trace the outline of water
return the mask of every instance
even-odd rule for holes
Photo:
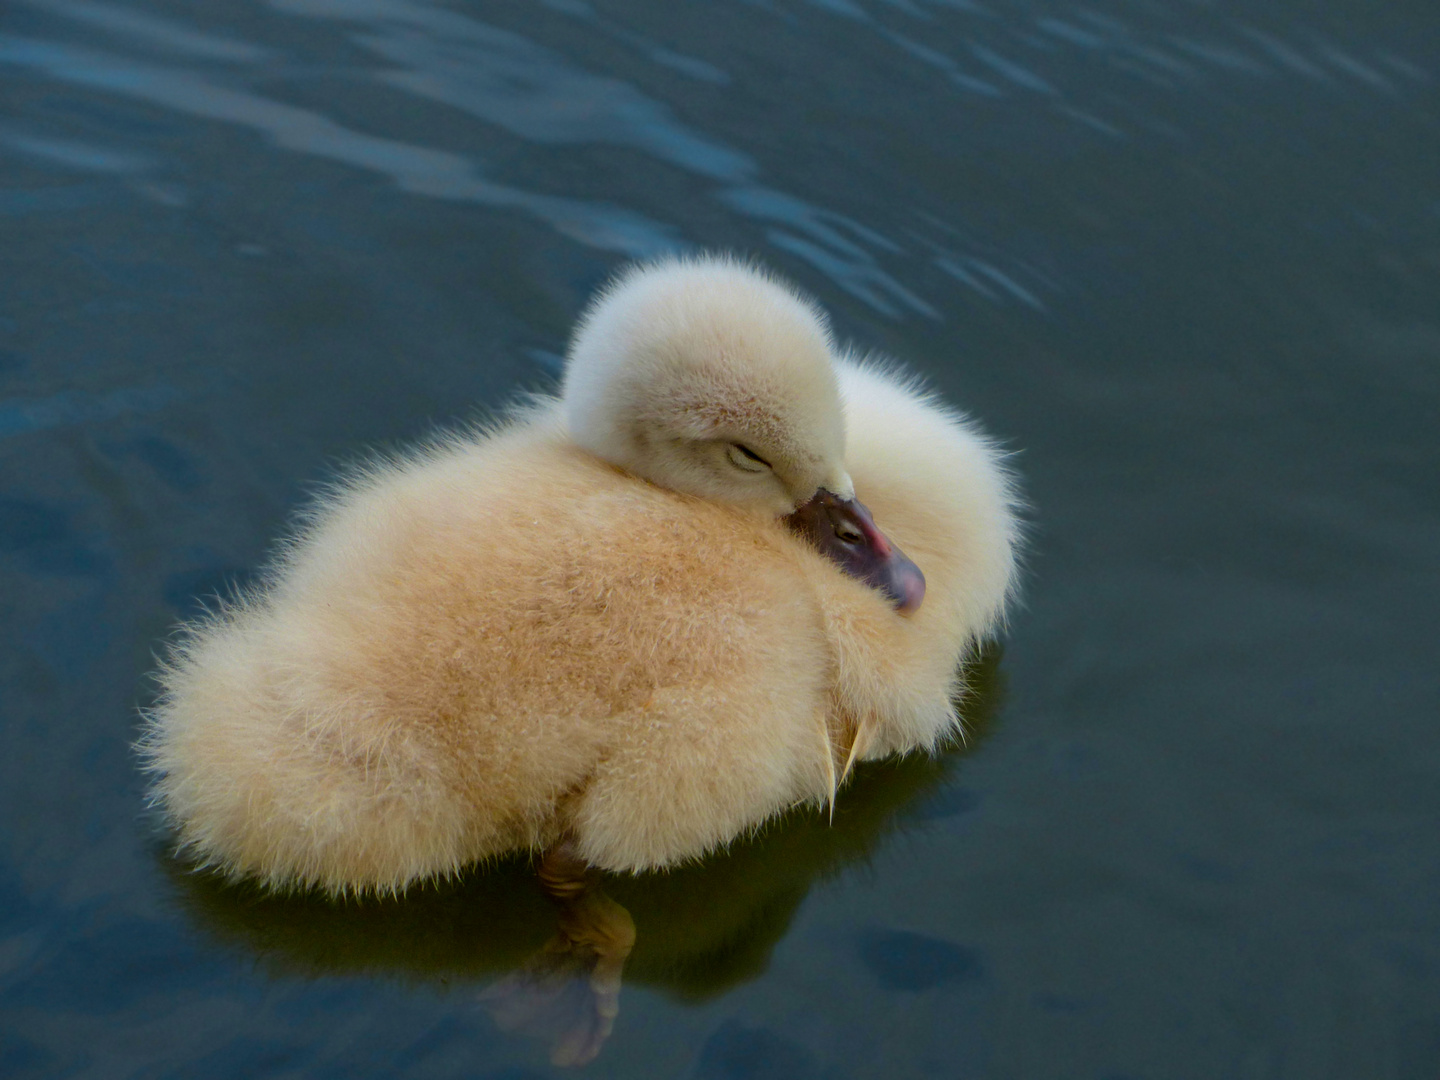
[[[625,258],[685,246],[752,251],[818,295],[847,337],[904,359],[1018,450],[1034,523],[1024,607],[982,668],[969,749],[869,770],[843,798],[834,825],[804,814],[696,870],[610,886],[639,927],[615,1033],[589,1073],[617,1077],[1434,1077],[1440,1061],[1440,679],[1435,662],[1440,540],[1440,16],[1431,4],[1060,2],[837,0],[657,4],[388,0],[12,0],[0,9],[0,728],[0,1072],[7,1076],[548,1076],[545,1046],[493,1024],[480,992],[545,943],[553,917],[521,867],[504,867],[390,906],[267,899],[186,873],[147,820],[130,745],[154,649],[174,620],[254,569],[310,488],[367,447],[398,445],[553,380],[571,321],[590,290]]]

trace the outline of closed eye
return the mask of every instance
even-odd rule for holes
[[[770,469],[770,464],[751,449],[741,444],[730,444],[727,448],[727,456],[733,465],[745,471],[758,472]]]

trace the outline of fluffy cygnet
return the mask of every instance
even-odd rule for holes
[[[592,867],[637,872],[701,856],[796,803],[831,800],[853,760],[932,746],[956,724],[952,703],[966,651],[998,625],[1011,584],[1016,530],[1012,487],[993,447],[957,416],[887,372],[835,357],[823,314],[784,284],[730,259],[668,260],[628,270],[598,297],[577,327],[560,398],[542,399],[498,426],[372,465],[327,496],[257,589],[183,631],[160,675],[163,692],[141,740],[157,803],[198,861],[280,887],[317,885],[332,892],[394,890],[515,850],[545,851],[562,842]]]

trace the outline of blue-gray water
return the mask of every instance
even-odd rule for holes
[[[495,1027],[479,993],[546,941],[552,916],[522,868],[509,867],[391,906],[266,900],[186,873],[148,823],[130,744],[157,642],[204,597],[251,573],[311,487],[365,448],[401,444],[551,379],[576,310],[620,260],[683,245],[753,252],[819,296],[851,339],[902,358],[1016,449],[1034,520],[1024,608],[979,673],[969,750],[867,771],[829,823],[806,815],[696,870],[612,886],[640,933],[614,1035],[589,1073],[617,1077],[1433,1078],[1440,1070],[1440,434],[1440,10],[1432,3],[941,0],[546,0],[4,0],[0,17],[0,1069],[4,1077],[532,1077],[553,1075],[543,1046]]]

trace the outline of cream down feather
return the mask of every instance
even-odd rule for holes
[[[577,328],[561,397],[539,400],[487,432],[451,437],[400,459],[374,463],[324,497],[257,589],[183,629],[159,675],[162,693],[140,742],[156,802],[197,861],[281,887],[318,886],[330,891],[392,891],[516,849],[538,851],[568,837],[594,867],[637,872],[701,856],[796,803],[828,801],[853,760],[932,746],[956,725],[952,703],[965,653],[1000,621],[1014,578],[1014,492],[993,446],[956,415],[885,370],[835,356],[823,316],[788,287],[743,264],[712,258],[635,267],[602,293]],[[848,495],[851,485],[881,527],[925,571],[926,600],[908,617],[788,530],[781,519],[822,487]]]

